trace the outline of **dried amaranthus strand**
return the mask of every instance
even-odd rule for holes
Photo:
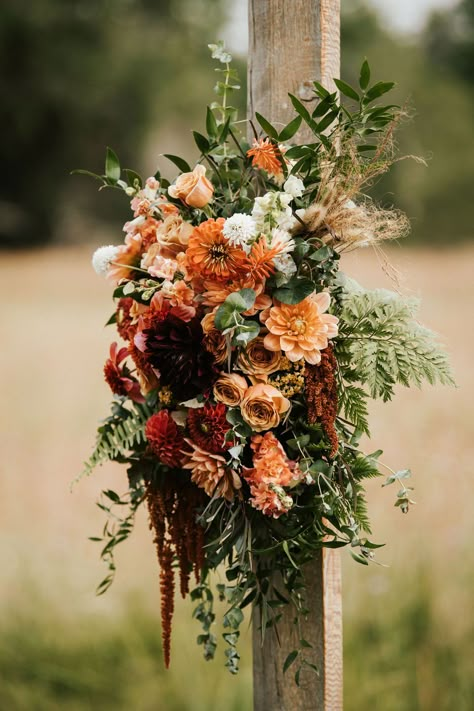
[[[174,588],[175,588],[173,567],[174,554],[171,542],[165,541],[160,559],[160,581],[161,603],[162,638],[165,667],[169,668],[170,661],[171,641],[172,621],[174,610]]]
[[[332,458],[336,455],[338,448],[338,436],[335,428],[335,424],[338,408],[338,398],[335,374],[337,367],[337,363],[331,344],[321,352],[321,362],[317,365],[306,364],[305,394],[308,414],[308,422],[312,424],[319,422],[323,427],[325,433],[331,444],[330,457]]]

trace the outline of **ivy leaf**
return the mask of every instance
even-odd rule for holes
[[[181,157],[170,154],[163,154],[165,158],[171,161],[177,168],[183,172],[191,172],[191,168],[189,164]]]
[[[283,673],[287,673],[286,672],[294,662],[298,656],[299,653],[298,650],[294,650],[288,654],[284,663],[283,668]]]
[[[362,65],[361,68],[359,81],[359,85],[362,91],[366,90],[369,84],[371,74],[369,65],[367,60],[365,60]]]
[[[198,132],[193,130],[193,136],[196,144],[201,153],[205,155],[209,153],[210,149],[210,144],[207,138]]]
[[[286,141],[293,137],[300,127],[302,120],[302,116],[297,116],[285,126],[285,128],[280,132],[278,140],[282,142]]]
[[[315,290],[314,283],[308,278],[294,276],[285,285],[275,290],[273,293],[274,298],[285,304],[294,305],[299,303]]]
[[[335,78],[334,82],[342,94],[358,102],[359,100],[359,96],[357,92],[350,85],[343,81]]]
[[[206,116],[206,129],[209,136],[213,138],[217,136],[218,130],[216,119],[212,110],[208,105]]]
[[[255,115],[258,122],[268,136],[269,136],[278,142],[279,136],[278,131],[274,128],[270,122],[265,119],[262,115],[257,112],[256,111]]]
[[[378,98],[389,91],[395,86],[395,82],[378,82],[369,89],[366,94],[364,99],[364,103],[369,103],[375,99]]]
[[[115,152],[108,146],[106,150],[105,169],[105,174],[108,179],[114,182],[120,179],[121,172],[119,159]]]

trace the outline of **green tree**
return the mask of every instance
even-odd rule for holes
[[[0,180],[0,246],[23,246],[43,243],[55,236],[58,215],[67,197],[69,206],[84,198],[82,183],[78,178],[69,178],[70,170],[77,167],[98,168],[107,143],[115,148],[125,163],[135,162],[152,120],[155,126],[169,116],[172,105],[192,115],[202,83],[197,78],[208,60],[206,43],[213,40],[222,18],[222,0],[38,0],[32,3],[25,0],[3,0],[0,6],[0,90],[2,98],[0,116],[2,174]],[[104,211],[88,185],[87,208],[90,213]]]

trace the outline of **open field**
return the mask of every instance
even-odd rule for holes
[[[121,491],[126,485],[119,465],[104,468],[70,492],[69,486],[93,443],[95,423],[108,412],[109,393],[100,371],[115,332],[101,328],[111,310],[110,287],[91,270],[88,249],[63,249],[1,255],[2,324],[0,440],[0,548],[3,584],[0,591],[0,708],[10,711],[86,711],[98,709],[175,710],[248,709],[251,678],[248,653],[240,679],[229,678],[219,662],[205,666],[193,644],[198,628],[190,619],[190,605],[182,603],[176,628],[175,665],[165,678],[159,653],[157,582],[154,553],[143,514],[134,537],[119,554],[117,580],[107,596],[96,599],[92,592],[102,573],[97,549],[86,537],[100,532],[103,514],[93,505],[99,490],[110,485]],[[361,568],[343,552],[347,709],[357,711],[370,703],[382,711],[455,709],[461,711],[469,709],[468,635],[472,643],[472,605],[474,513],[472,486],[473,346],[472,313],[474,309],[473,248],[460,248],[447,252],[392,249],[388,258],[403,273],[402,291],[423,296],[422,321],[442,334],[452,358],[459,389],[428,388],[422,392],[401,390],[393,404],[373,406],[373,446],[383,448],[388,465],[413,468],[416,505],[406,517],[393,507],[395,492],[371,481],[369,497],[375,540],[389,543],[378,558],[391,567]],[[346,258],[343,267],[365,285],[392,287],[374,254],[361,252]],[[129,677],[126,693],[118,693]]]

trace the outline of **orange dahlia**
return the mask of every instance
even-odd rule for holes
[[[265,170],[269,175],[280,176],[283,174],[278,148],[267,138],[265,139],[255,140],[251,149],[247,150],[247,156],[252,158],[252,166]]]
[[[246,256],[243,250],[230,244],[229,240],[224,236],[222,229],[225,222],[224,218],[208,219],[195,228],[190,238],[186,254],[190,269],[203,278],[208,278],[220,281],[226,281],[236,276],[245,267]]]
[[[191,481],[204,490],[209,497],[216,495],[225,498],[230,501],[234,498],[235,493],[241,488],[241,481],[236,472],[229,470],[227,467],[225,458],[221,455],[208,452],[204,450],[187,438],[185,441],[193,451],[187,457],[187,461],[183,464],[183,468],[191,471]]]
[[[326,291],[308,297],[296,305],[290,305],[277,303],[264,314],[265,325],[269,332],[264,339],[264,347],[272,351],[284,351],[286,356],[290,361],[295,362],[303,358],[309,363],[314,365],[319,363],[321,359],[320,351],[328,347],[328,339],[335,337],[338,332],[338,317],[325,313],[330,303],[330,296]]]

